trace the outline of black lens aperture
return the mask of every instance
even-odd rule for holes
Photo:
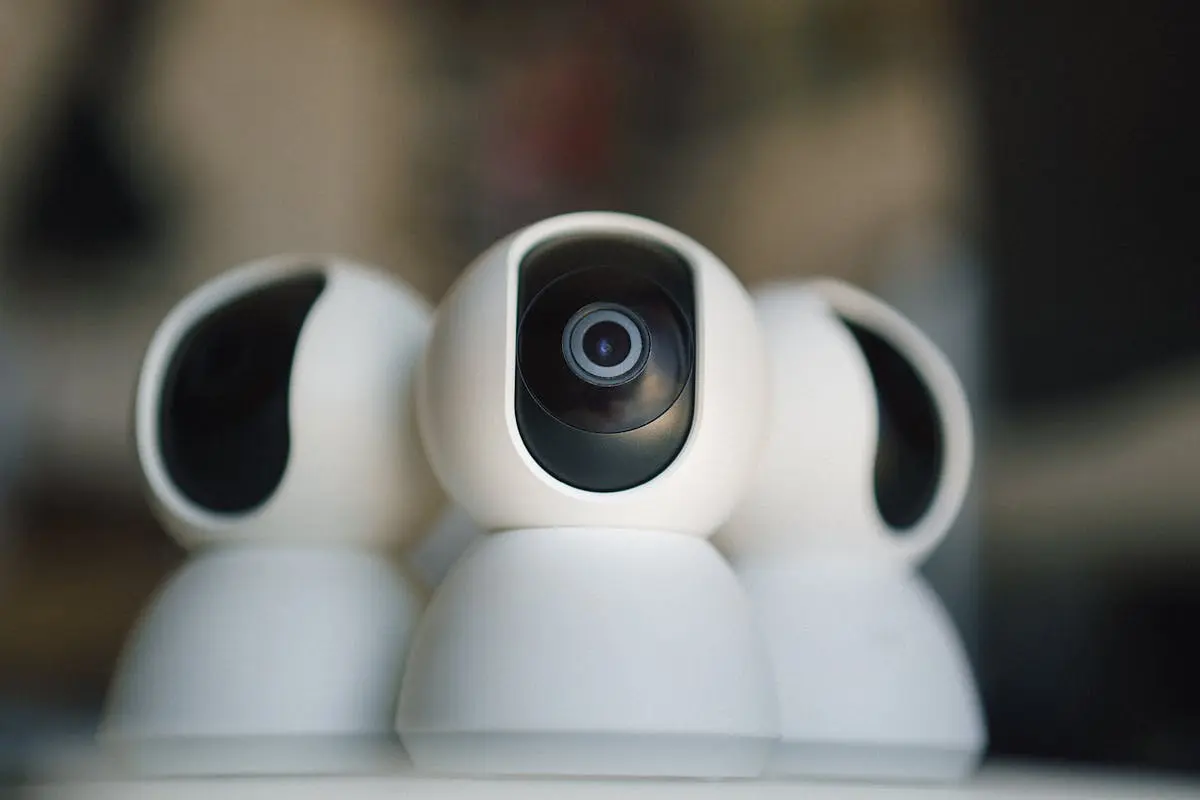
[[[518,274],[517,307],[517,377],[513,409],[517,430],[529,454],[551,479],[587,492],[616,492],[642,485],[663,471],[677,456],[691,432],[695,402],[695,289],[692,266],[681,252],[653,238],[605,232],[579,232],[540,243],[522,258]]]
[[[649,336],[643,323],[634,312],[619,305],[607,303],[593,303],[585,306],[573,315],[567,323],[562,334],[562,352],[568,366],[576,376],[588,383],[598,386],[614,386],[636,379],[646,365],[649,352]]]

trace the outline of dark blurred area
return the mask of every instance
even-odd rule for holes
[[[1029,529],[1027,546],[1013,548],[999,519],[989,527],[983,564],[989,572],[986,670],[996,750],[1108,762],[1200,769],[1200,652],[1192,635],[1200,596],[1194,546],[1200,531],[1200,465],[1193,451],[1200,442],[1200,404],[1196,368],[1200,344],[1200,251],[1189,219],[1200,204],[1200,112],[1191,101],[1200,67],[1193,39],[1200,26],[1200,6],[1178,2],[1121,3],[1107,1],[1089,4],[973,2],[968,15],[976,100],[990,305],[992,402],[1010,418],[1039,417],[1028,436],[1058,437],[1064,445],[1032,466],[1027,480],[1074,467],[1076,475],[1032,491],[1030,505],[1045,508],[1044,522]]]
[[[1200,127],[1196,99],[1200,6],[1183,2],[1008,3],[995,0],[642,1],[418,4],[379,0],[151,3],[144,0],[42,0],[0,5],[0,549],[0,749],[18,750],[41,736],[90,736],[122,641],[155,587],[183,558],[145,508],[128,439],[130,393],[142,351],[163,313],[190,288],[239,262],[279,251],[341,252],[388,268],[436,301],[476,253],[519,226],[561,211],[600,207],[654,216],[705,242],[748,283],[835,274],[892,300],[947,349],[973,399],[981,442],[974,500],[927,572],[959,624],[984,688],[994,754],[1200,771],[1200,652],[1193,641],[1200,598],[1200,250],[1189,222],[1200,207]]]

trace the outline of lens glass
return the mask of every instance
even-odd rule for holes
[[[692,369],[692,341],[689,325],[670,293],[654,280],[652,271],[640,269],[635,265],[603,265],[571,270],[547,283],[528,303],[518,328],[520,377],[532,397],[550,415],[573,428],[594,433],[620,433],[644,427],[667,411],[685,388]]]
[[[584,306],[567,321],[562,334],[562,355],[571,371],[582,380],[595,386],[612,386],[627,382],[637,377],[645,367],[649,338],[643,322],[629,309],[615,304],[593,303]]]
[[[584,334],[582,341],[584,354],[589,361],[602,367],[611,367],[621,363],[629,354],[632,348],[631,337],[624,327],[612,321],[600,321],[588,328]]]

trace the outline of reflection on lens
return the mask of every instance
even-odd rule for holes
[[[583,347],[585,356],[594,363],[604,367],[611,367],[621,363],[629,354],[632,349],[632,340],[628,333],[622,326],[610,321],[601,321],[588,328],[583,338]]]
[[[673,286],[686,301],[691,290],[672,283],[669,277],[655,273],[654,263],[644,265],[638,260],[658,257],[629,242],[581,240],[559,245],[547,255],[548,282],[526,301],[518,325],[519,392],[524,391],[550,418],[579,431],[598,434],[620,434],[648,425],[672,407],[689,382],[693,361],[693,344],[687,313],[666,286]],[[600,266],[577,267],[582,262],[600,262]]]
[[[214,341],[210,347],[200,353],[195,376],[201,390],[209,392],[219,392],[229,388],[245,375],[252,359],[252,342],[240,339],[235,335],[227,335]]]
[[[649,349],[649,338],[641,321],[629,310],[613,304],[591,304],[581,309],[573,315],[564,328],[563,337],[563,355],[569,367],[582,380],[597,386],[613,386],[627,382],[637,377],[645,367]]]

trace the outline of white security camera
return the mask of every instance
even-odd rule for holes
[[[776,774],[871,778],[955,779],[971,772],[987,740],[982,711],[971,669],[950,618],[915,568],[946,534],[963,504],[972,468],[973,442],[969,405],[953,368],[927,337],[899,313],[874,296],[837,280],[763,286],[754,295],[769,346],[774,402],[768,442],[750,490],[714,541],[729,555],[754,605],[775,666],[781,709],[781,740],[767,772]]]
[[[439,510],[443,496],[424,456],[416,424],[413,379],[431,327],[431,307],[405,285],[379,272],[336,257],[287,255],[243,265],[199,287],[168,313],[149,345],[138,380],[134,412],[134,445],[158,520],[193,554],[158,594],[128,644],[110,694],[103,739],[145,770],[169,774],[353,769],[372,741],[387,747],[408,637],[424,604],[423,591],[398,572],[390,550],[422,530]]]
[[[768,400],[765,352],[750,296],[725,265],[697,242],[661,224],[624,214],[588,212],[545,219],[496,244],[465,272],[442,301],[418,382],[419,421],[428,456],[440,481],[486,534],[453,567],[436,592],[414,638],[399,705],[398,729],[416,768],[452,773],[727,777],[758,775],[777,735],[777,708],[766,650],[735,574],[707,539],[736,506],[762,445]]]

